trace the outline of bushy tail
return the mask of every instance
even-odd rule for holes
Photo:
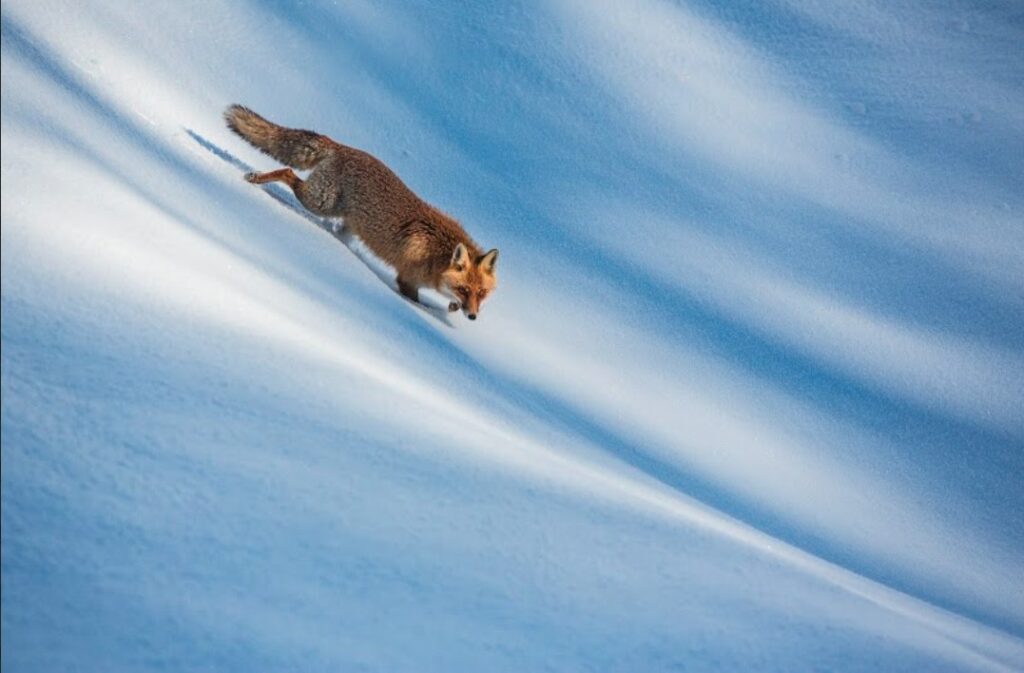
[[[248,108],[236,104],[228,107],[224,113],[225,121],[230,129],[257,148],[286,165],[299,169],[310,169],[325,157],[335,144],[325,136],[306,130],[286,128],[270,122]]]

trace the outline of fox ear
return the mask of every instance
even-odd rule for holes
[[[459,242],[454,249],[450,263],[450,265],[461,271],[468,264],[469,258],[469,254],[464,244]]]
[[[498,255],[498,249],[493,249],[480,257],[477,263],[482,270],[487,273],[493,273]]]

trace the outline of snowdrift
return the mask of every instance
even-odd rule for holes
[[[382,671],[667,670],[1019,670],[1024,667],[1024,197],[1022,25],[1014,5],[857,3],[826,9],[796,0],[774,4],[552,2],[546,5],[211,2],[188,5],[6,2],[2,11],[2,658],[3,670],[378,670]],[[387,270],[277,187],[255,188],[240,175],[276,166],[224,129],[220,112],[237,101],[282,124],[314,129],[378,155],[423,197],[457,217],[482,245],[502,249],[498,290],[474,324],[421,312],[394,294]]]

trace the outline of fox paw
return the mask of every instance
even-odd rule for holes
[[[448,308],[448,312],[455,312],[459,310],[460,306],[457,302],[453,301],[449,303]]]
[[[248,182],[252,183],[256,183],[257,178],[259,173],[253,172],[249,172],[244,174],[243,178]]]

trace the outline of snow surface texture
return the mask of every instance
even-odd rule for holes
[[[375,3],[66,3],[13,0],[2,8],[2,670],[7,671],[299,671],[1024,670],[1024,20],[1018,3],[728,2]],[[499,288],[476,323],[436,317],[408,304],[282,189],[245,184],[241,173],[278,167],[224,129],[220,111],[235,101],[286,125],[315,129],[378,155],[424,197],[459,218],[483,245],[500,247]]]

